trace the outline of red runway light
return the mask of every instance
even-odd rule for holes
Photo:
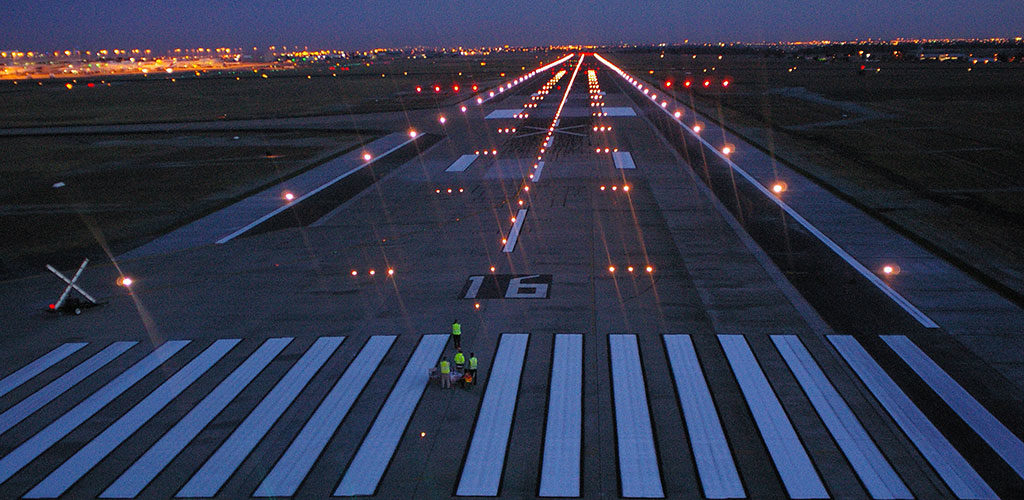
[[[724,87],[728,87],[730,85],[730,81],[728,80],[723,80],[722,82],[722,86]]]
[[[416,92],[418,93],[422,92],[422,87],[420,86],[416,86],[415,89]]]
[[[670,81],[666,81],[664,85],[666,86],[664,87],[670,87],[672,86],[672,82]]]
[[[478,90],[478,86],[474,84],[474,85],[471,86],[471,90],[475,92],[476,91]]]
[[[684,86],[688,88],[691,87],[692,83],[693,82],[688,80],[684,82]]]
[[[705,87],[709,87],[711,83],[710,80],[706,80],[703,82],[703,86]]]
[[[440,92],[441,89],[440,86],[434,86],[434,91],[436,92]]]
[[[459,92],[460,89],[458,85],[454,85],[453,87],[453,91],[455,92]]]

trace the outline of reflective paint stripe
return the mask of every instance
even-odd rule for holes
[[[629,152],[612,152],[612,158],[616,168],[619,169],[635,169],[636,167],[631,155]]]
[[[543,454],[539,493],[543,497],[580,497],[582,426],[582,378],[583,336],[579,334],[556,334],[555,340]]]
[[[497,109],[485,116],[485,119],[511,119],[516,117],[514,116],[523,110],[518,109]]]
[[[372,495],[385,471],[428,381],[428,370],[436,364],[448,340],[448,335],[434,334],[424,335],[377,416],[374,423],[348,467],[334,495],[339,496]]]
[[[253,496],[260,497],[286,497],[294,495],[300,484],[307,475],[372,375],[394,342],[396,336],[373,336],[362,349],[283,455],[259,486]]]
[[[27,493],[23,498],[55,498],[63,494],[76,482],[201,376],[235,346],[239,343],[239,339],[222,339],[216,341],[157,388],[51,473]]]
[[[772,340],[828,429],[873,498],[880,499],[907,499],[913,496],[860,424],[851,410],[800,341],[795,335],[773,335]]]
[[[841,247],[814,226],[780,198],[772,193],[770,189],[759,182],[750,174],[741,168],[726,155],[712,145],[688,126],[682,126],[684,130],[729,165],[732,169],[743,177],[770,200],[778,206],[803,227],[829,248],[922,325],[927,328],[939,328],[935,322],[863,265]],[[627,75],[597,53],[595,57],[625,79]],[[671,110],[658,106],[659,109],[681,125],[681,120],[674,117]]]
[[[190,341],[168,341],[126,370],[120,375],[33,436],[0,460],[0,483],[4,482],[26,465],[80,425],[184,347]]]
[[[542,172],[544,165],[544,161],[540,161],[537,163],[537,167],[533,173],[533,178],[531,179],[533,183],[539,182]]]
[[[344,337],[320,337],[301,357],[228,438],[176,495],[180,497],[213,497],[252,450],[340,345],[344,341]]]
[[[997,498],[996,494],[939,431],[853,337],[845,335],[829,335],[829,340],[867,387],[942,478],[958,498]]]
[[[64,359],[73,353],[84,347],[88,343],[65,343],[52,350],[39,358],[13,373],[0,380],[0,396],[2,396]]]
[[[615,334],[609,336],[616,430],[618,448],[619,472],[622,496],[629,497],[660,498],[664,496],[653,436],[638,346],[635,335]]]
[[[103,498],[132,498],[138,495],[234,398],[291,342],[292,338],[273,338],[266,341],[172,428],[109,487],[99,496]]]
[[[460,172],[464,171],[477,159],[478,155],[476,154],[467,154],[461,156],[454,162],[444,171],[449,172]]]
[[[114,343],[75,367],[60,377],[0,414],[0,434],[5,432],[101,368],[136,344],[133,340]]]
[[[665,335],[663,339],[671,366],[688,433],[705,496],[709,498],[733,498],[744,497],[745,493],[734,462],[716,409],[689,335]]]
[[[503,334],[491,368],[485,393],[457,489],[457,496],[495,496],[498,492],[523,364],[528,342],[528,334]]]
[[[986,409],[959,384],[942,369],[906,336],[885,335],[881,337],[928,385],[935,392],[980,436],[1009,464],[1019,476],[1024,477],[1024,443]]]
[[[635,110],[631,107],[603,107],[599,109],[609,117],[628,117],[637,116]]]
[[[354,173],[382,159],[393,152],[416,140],[424,134],[421,132],[390,149],[378,155],[373,156],[371,160],[361,162],[358,166],[304,194],[300,195],[290,202],[282,205],[276,209],[239,229],[217,240],[215,244],[223,244],[245,233],[274,216],[296,205]]]
[[[516,220],[513,224],[502,251],[505,253],[509,253],[513,251],[517,242],[521,230],[527,214],[527,209],[519,209],[517,213]]]
[[[719,341],[724,351],[778,472],[791,498],[827,498],[828,494],[778,399],[742,335],[718,335]]]

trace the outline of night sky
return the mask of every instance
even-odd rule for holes
[[[965,0],[906,1],[876,0],[785,0],[763,1],[718,0],[636,1],[619,0],[598,2],[533,0],[483,1],[404,1],[252,0],[246,1],[200,0],[4,0],[0,9],[0,49],[46,50],[71,48],[90,49],[106,48],[243,47],[278,45],[305,45],[318,48],[359,49],[416,45],[446,46],[515,45],[541,45],[565,43],[665,42],[746,41],[750,42],[824,39],[845,40],[856,38],[1020,36],[1024,30],[1024,8],[1020,0],[969,1]]]

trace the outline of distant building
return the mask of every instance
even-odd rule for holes
[[[928,61],[948,61],[953,60],[953,61],[966,59],[967,55],[963,53],[946,51],[937,51],[932,50],[928,51],[919,51],[919,60]]]

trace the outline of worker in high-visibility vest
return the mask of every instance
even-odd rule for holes
[[[476,386],[477,380],[477,374],[478,360],[475,356],[471,351],[468,363],[467,373],[469,373],[471,377],[471,384]]]
[[[464,370],[466,359],[460,348],[458,349],[454,357],[454,362],[456,370],[460,372]]]
[[[461,348],[461,326],[457,319],[455,319],[452,324],[452,332],[453,346],[457,349]]]
[[[442,388],[451,388],[451,369],[449,361],[443,358],[440,363],[440,377],[439,377]]]

